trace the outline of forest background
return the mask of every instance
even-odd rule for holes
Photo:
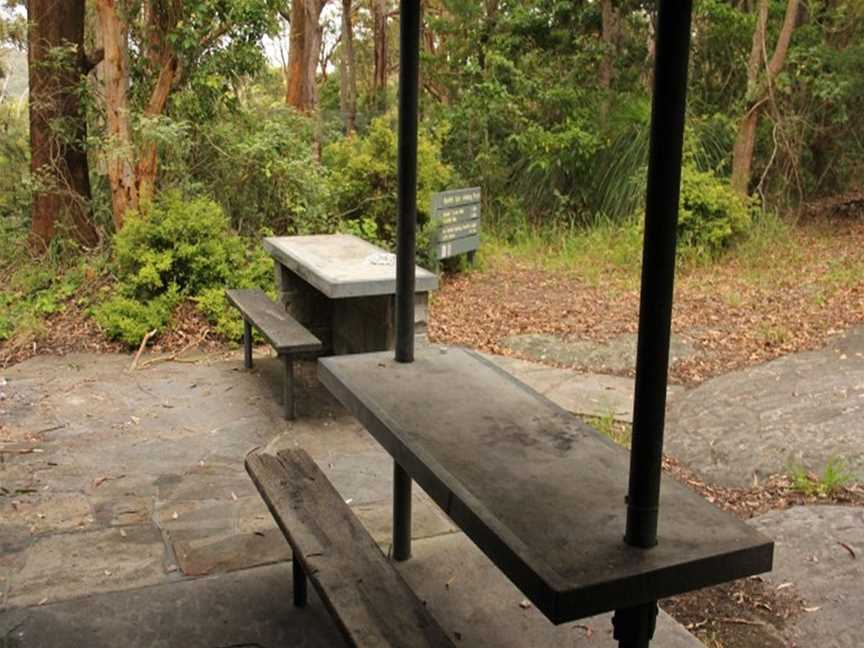
[[[398,3],[386,0],[6,0],[0,28],[0,339],[9,349],[37,343],[51,317],[72,310],[106,337],[136,347],[148,332],[170,329],[172,318],[194,315],[222,339],[237,339],[241,327],[221,297],[224,286],[272,286],[272,269],[259,244],[261,235],[351,232],[384,246],[393,246],[396,208],[396,108],[398,65]],[[495,251],[525,249],[551,259],[577,247],[604,251],[603,261],[638,269],[651,99],[655,3],[626,0],[423,0],[419,174],[420,250],[427,250],[430,196],[438,190],[477,185],[483,187],[484,248]],[[755,237],[783,241],[813,202],[859,200],[864,166],[864,2],[858,0],[695,0],[679,238],[682,264],[715,264]]]

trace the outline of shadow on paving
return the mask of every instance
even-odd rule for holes
[[[284,563],[121,592],[91,596],[55,604],[18,609],[0,614],[0,648],[115,648],[120,645],[129,648],[321,648],[345,645],[324,607],[313,593],[308,607],[299,610],[292,605],[290,568]],[[522,605],[522,596],[503,576],[461,533],[415,541],[415,557],[398,568],[457,645],[481,648],[536,648],[551,646],[574,648],[615,648],[608,614],[571,624],[554,627],[534,608]],[[702,645],[662,612],[658,620],[656,645],[666,648],[698,648]]]
[[[390,547],[392,460],[317,382],[314,363],[299,366],[298,421],[285,423],[280,408],[281,371],[275,358],[259,358],[253,373],[242,371],[240,360],[163,363],[129,373],[129,356],[76,355],[34,358],[7,371],[1,435],[5,455],[0,472],[5,497],[0,497],[0,597],[0,648],[144,646],[253,647],[340,645],[332,622],[316,601],[303,612],[290,607],[289,549],[242,467],[245,454],[253,448],[303,447],[311,454],[386,553]],[[398,567],[451,636],[469,646],[613,646],[608,616],[558,627],[551,625],[455,527],[420,489],[414,489],[415,559]],[[661,615],[657,645],[679,647],[700,645],[668,616]]]

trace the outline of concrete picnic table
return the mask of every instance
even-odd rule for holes
[[[323,341],[325,353],[340,354],[389,350],[395,346],[395,325],[396,256],[355,236],[346,234],[270,237],[263,239],[264,249],[274,258],[277,284],[281,301],[291,315]],[[418,266],[416,270],[415,329],[418,335],[424,335],[427,320],[429,292],[439,287],[437,275]]]

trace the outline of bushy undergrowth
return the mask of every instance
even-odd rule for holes
[[[323,154],[323,161],[330,173],[335,206],[342,230],[355,234],[386,247],[393,247],[396,235],[397,195],[397,138],[386,116],[374,120],[365,136],[342,139],[326,147]],[[454,187],[457,181],[455,171],[441,160],[439,145],[429,136],[421,135],[418,145],[417,168],[417,196],[418,224],[421,232],[417,245],[418,257],[423,263],[428,261],[429,242],[427,226],[433,193]]]
[[[0,164],[0,219],[17,219],[23,217],[29,209],[31,194],[27,117],[27,110],[25,102],[0,101]]]
[[[315,130],[313,121],[281,104],[274,107],[254,106],[234,112],[210,123],[196,125],[190,146],[182,148],[183,159],[175,159],[173,172],[165,182],[211,196],[226,212],[233,228],[245,235],[255,235],[263,227],[280,234],[305,234],[329,231],[335,228],[331,197],[331,186],[326,169],[315,160]]]
[[[141,212],[130,213],[123,228],[114,238],[114,269],[117,279],[112,295],[92,310],[93,314],[108,336],[134,346],[151,330],[164,327],[177,303],[184,298],[196,301],[200,310],[214,325],[217,332],[231,339],[238,339],[242,332],[240,317],[226,304],[223,293],[226,287],[269,287],[272,281],[271,264],[259,245],[251,246],[231,229],[228,217],[214,201],[202,198],[185,199],[178,191],[164,193],[157,202]]]
[[[691,166],[685,166],[682,170],[681,192],[678,227],[679,246],[701,255],[714,256],[731,246],[737,240],[741,240],[751,227],[754,208],[749,203],[734,192],[726,181],[719,178],[712,172],[698,170]]]
[[[19,227],[11,228],[0,228],[0,341],[5,341],[40,329],[45,318],[62,311],[71,298],[78,299],[83,303],[88,297],[79,293],[80,288],[97,276],[103,259],[100,255],[82,256],[72,242],[57,237],[43,256],[37,260],[31,258],[27,250],[26,231]]]

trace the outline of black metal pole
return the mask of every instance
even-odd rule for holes
[[[414,310],[415,288],[417,157],[418,121],[420,15],[420,0],[400,0],[400,58],[398,136],[398,201],[396,291],[396,339],[395,358],[396,362],[411,363],[414,359]],[[399,464],[394,462],[393,505],[393,558],[398,561],[408,560],[411,554],[411,514],[412,484],[410,476]]]
[[[692,0],[660,0],[657,22],[644,240],[633,423],[625,540],[629,545],[646,549],[657,545],[657,535],[673,294],[677,228],[686,104],[687,76],[691,28]],[[647,648],[652,637],[657,613],[657,602],[617,610],[613,619],[615,634],[621,648]]]
[[[412,505],[412,482],[408,473],[394,460],[393,507],[393,543],[392,558],[397,561],[405,561],[411,557],[411,527]]]
[[[396,340],[395,359],[399,362],[412,362],[414,355],[414,311],[415,285],[417,160],[418,121],[420,10],[419,0],[400,0],[400,52],[398,138],[398,202],[396,296]]]

